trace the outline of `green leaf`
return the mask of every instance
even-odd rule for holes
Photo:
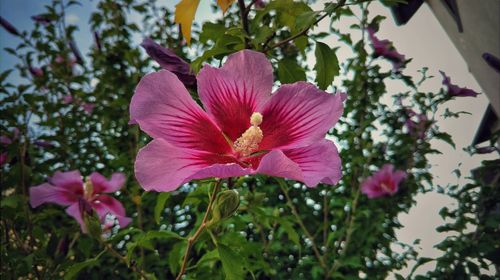
[[[296,231],[296,230],[293,229],[293,224],[289,221],[285,219],[281,218],[277,218],[276,220],[277,220],[285,232],[286,232],[289,239],[298,246],[300,247],[300,240],[299,236]]]
[[[278,77],[282,84],[293,83],[297,81],[305,81],[306,79],[306,75],[305,71],[302,67],[298,65],[296,61],[292,59],[284,59],[278,62]]]
[[[202,31],[199,36],[199,41],[202,43],[206,43],[211,40],[211,41],[215,42],[219,40],[220,38],[224,33],[226,29],[224,25],[219,23],[219,24],[208,22],[207,22],[203,24]]]
[[[331,49],[328,45],[317,41],[315,50],[316,64],[314,68],[316,71],[316,81],[320,89],[324,90],[334,81],[334,77],[338,75],[340,70],[338,60],[335,53],[335,49]]]
[[[157,224],[161,223],[160,222],[160,218],[165,205],[165,204],[170,197],[172,193],[166,192],[162,193],[160,193],[157,198],[157,200],[154,211],[154,218]]]
[[[441,133],[437,133],[433,136],[447,143],[453,147],[455,149],[456,147],[454,141],[452,139],[451,135],[447,133],[443,132]]]
[[[245,274],[243,266],[244,260],[235,252],[230,248],[222,244],[218,244],[218,250],[219,254],[226,277],[227,280],[235,280],[244,279]]]
[[[79,272],[83,269],[90,266],[97,264],[99,258],[102,254],[106,252],[107,251],[103,251],[100,253],[95,257],[73,265],[66,271],[64,278],[66,280],[74,279]]]
[[[320,15],[320,12],[314,11],[308,11],[301,14],[296,17],[296,30],[302,30],[307,28],[314,24],[314,23],[316,20],[318,15]]]

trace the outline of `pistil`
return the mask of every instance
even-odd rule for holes
[[[263,133],[259,126],[262,122],[263,118],[262,114],[258,112],[254,112],[251,116],[250,120],[251,126],[234,142],[233,147],[236,152],[241,156],[245,157],[249,155],[258,150],[260,144],[263,138]]]

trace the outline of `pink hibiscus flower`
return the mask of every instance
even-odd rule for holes
[[[439,71],[443,78],[442,84],[446,86],[448,89],[448,94],[451,96],[464,97],[468,96],[473,97],[475,97],[480,94],[471,89],[469,89],[465,87],[461,87],[451,83],[450,77],[446,75],[443,71]]]
[[[361,184],[361,192],[365,194],[370,198],[375,198],[387,195],[391,195],[395,194],[398,190],[398,186],[401,181],[406,177],[406,172],[398,170],[394,170],[394,166],[390,164],[385,164],[382,168],[373,175],[365,179]]]
[[[341,163],[335,143],[325,139],[325,134],[338,120],[342,114],[345,94],[329,94],[305,82],[283,85],[272,95],[273,73],[271,64],[263,54],[248,50],[244,50],[229,56],[223,67],[218,69],[206,64],[197,76],[198,93],[206,112],[194,101],[182,83],[173,73],[166,70],[146,75],[138,85],[130,105],[131,123],[136,123],[154,139],[138,152],[135,164],[135,175],[144,190],[172,191],[190,180],[212,177],[225,178],[257,173],[288,178],[303,182],[311,188],[319,183],[336,184],[341,176]]]
[[[125,181],[125,177],[123,173],[114,173],[109,181],[99,173],[93,172],[86,180],[83,184],[82,177],[78,170],[66,172],[57,172],[49,179],[49,183],[46,183],[36,186],[30,188],[30,205],[35,208],[44,203],[53,203],[64,206],[70,206],[65,210],[68,214],[77,220],[81,227],[82,232],[87,232],[81,210],[87,207],[81,207],[81,203],[94,209],[103,223],[108,214],[114,215],[121,227],[125,227],[131,222],[130,218],[126,217],[125,209],[119,201],[112,197],[102,193],[112,193],[118,191],[123,185]]]

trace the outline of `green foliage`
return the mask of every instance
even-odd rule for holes
[[[340,70],[338,60],[335,53],[334,48],[333,50],[327,45],[321,42],[317,42],[315,51],[316,63],[315,67],[316,73],[316,82],[319,88],[324,90],[334,81],[334,77],[338,75]]]

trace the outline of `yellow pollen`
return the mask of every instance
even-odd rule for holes
[[[92,198],[93,192],[93,185],[89,177],[87,177],[83,187],[84,189],[84,198],[87,199],[87,200]]]
[[[251,116],[250,120],[251,126],[234,142],[233,146],[234,150],[242,156],[247,156],[258,150],[259,145],[263,138],[263,133],[259,126],[262,122],[263,118],[262,114],[258,112],[254,112]]]

